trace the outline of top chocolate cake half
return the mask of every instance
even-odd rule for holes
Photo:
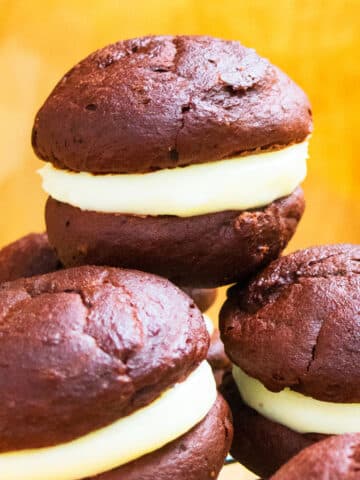
[[[293,234],[304,209],[303,193],[297,188],[305,177],[308,139],[312,126],[310,105],[304,92],[279,69],[238,42],[199,36],[150,36],[115,43],[92,54],[72,68],[59,82],[37,114],[33,129],[32,142],[36,154],[48,163],[41,171],[44,188],[50,196],[46,212],[48,234],[63,263],[68,266],[92,263],[136,268],[160,274],[182,285],[198,287],[212,287],[244,279],[279,255]]]

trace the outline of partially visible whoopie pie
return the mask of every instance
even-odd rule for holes
[[[62,267],[54,248],[49,243],[46,233],[31,233],[11,243],[0,250],[0,283],[15,280],[24,277],[29,277],[54,271]]]
[[[43,185],[49,196],[46,208],[46,221],[49,237],[64,265],[98,264],[137,268],[162,275],[179,285],[210,288],[244,279],[277,257],[293,235],[304,209],[303,193],[298,187],[306,175],[307,142],[312,126],[310,106],[305,93],[280,70],[238,42],[200,36],[150,36],[117,42],[95,52],[76,65],[62,78],[37,114],[33,129],[32,142],[36,154],[48,163],[41,171]]]
[[[11,243],[0,249],[0,282],[5,282],[14,280],[52,272],[63,267],[57,255],[55,250],[50,244],[46,233],[31,233]],[[182,287],[182,290],[186,292],[194,301],[200,310],[204,313],[214,302],[217,295],[216,289],[206,289],[187,287]]]
[[[360,372],[358,366],[360,359],[360,245],[333,245],[311,248],[288,255],[273,262],[244,288],[239,285],[228,290],[228,298],[220,313],[220,328],[226,351],[234,364],[232,378],[227,378],[221,390],[229,401],[233,413],[235,434],[231,452],[235,458],[259,475],[267,477],[301,449],[329,435],[360,432]]]
[[[11,243],[0,249],[0,282],[4,282],[52,272],[63,268],[54,248],[49,244],[47,233],[31,233]],[[200,310],[204,313],[214,303],[217,293],[216,289],[205,289],[186,287],[181,288],[192,298]]]
[[[340,435],[331,437],[303,450],[275,473],[270,480],[356,480],[360,479],[360,433]]]
[[[80,267],[0,284],[0,383],[2,394],[0,409],[0,471],[3,479],[72,480],[91,478],[124,480],[141,478],[180,479],[209,479],[217,477],[231,442],[232,430],[228,407],[217,391],[211,370],[206,361],[209,338],[201,313],[188,296],[165,279],[141,272],[100,267]]]

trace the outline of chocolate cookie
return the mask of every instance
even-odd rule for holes
[[[62,267],[54,249],[50,245],[46,234],[31,233],[8,245],[0,250],[0,282],[15,280],[22,277],[29,277],[54,271]]]
[[[305,424],[309,415],[308,406],[301,432],[282,423],[264,417],[261,412],[273,411],[271,403],[264,406],[263,399],[256,399],[255,395],[263,395],[263,390],[259,391],[259,385],[271,392],[297,392],[303,395],[296,400],[297,404],[312,398],[317,410],[327,408],[328,402],[332,409],[338,408],[337,414],[341,419],[342,405],[355,406],[360,404],[360,375],[357,367],[360,357],[360,334],[358,313],[360,309],[360,247],[356,245],[334,245],[306,249],[275,260],[246,286],[237,285],[229,289],[228,298],[220,313],[220,329],[226,352],[235,364],[251,378],[256,380],[256,388],[243,383],[238,386],[229,378],[221,389],[230,403],[234,418],[235,432],[232,450],[233,456],[260,475],[269,476],[293,455],[306,446],[329,434],[338,432],[323,430],[311,430]],[[245,405],[245,397],[241,398],[239,392],[249,392],[248,388],[254,388],[251,406]],[[274,402],[275,398],[266,394],[267,402]],[[281,408],[286,409],[285,399]]]
[[[151,36],[118,42],[93,53],[70,70],[59,82],[36,116],[32,137],[33,148],[38,156],[60,168],[95,173],[121,173],[146,172],[218,160],[258,149],[276,148],[304,140],[311,130],[311,114],[309,102],[302,90],[281,71],[240,43],[201,36]]]
[[[357,480],[360,476],[360,433],[337,436],[333,436],[306,449],[300,453],[278,471],[270,480]]]
[[[294,233],[304,210],[304,199],[302,190],[298,189],[288,197],[275,201],[266,207],[250,211],[228,211],[198,216],[185,217],[167,216],[140,216],[116,214],[109,214],[83,210],[49,198],[46,207],[46,221],[49,238],[63,263],[68,266],[91,264],[122,266],[129,268],[137,268],[164,276],[179,285],[211,288],[247,278],[252,273],[263,267],[279,255]]]
[[[119,468],[91,478],[98,480],[145,480],[184,480],[207,480],[216,478],[222,467],[231,443],[232,435],[231,413],[226,403],[219,394],[217,400],[212,409],[203,421],[186,434],[175,441],[152,453]]]
[[[209,339],[201,314],[189,297],[166,280],[141,272],[95,267],[81,267],[2,284],[0,288],[0,386],[3,393],[0,408],[0,452],[48,446],[71,440],[104,426],[152,402],[166,389],[183,380],[206,358]]]

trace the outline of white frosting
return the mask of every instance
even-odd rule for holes
[[[258,380],[249,376],[238,367],[233,365],[233,377],[237,385],[239,391],[245,403],[265,417],[275,422],[283,425],[296,432],[303,433],[340,434],[349,433],[360,432],[360,403],[338,403],[322,401],[306,396],[287,388],[279,392],[271,392]]]
[[[121,419],[106,427],[84,436],[71,442],[51,447],[5,453],[0,454],[0,479],[5,480],[75,480],[82,479],[99,474],[117,467],[158,449],[186,433],[206,416],[215,402],[217,393],[215,383],[211,369],[207,362],[203,362],[185,381],[168,390],[158,399],[149,405]]]
[[[276,151],[266,152],[181,168],[165,169],[143,174],[118,174],[96,175],[85,172],[78,173],[54,168],[50,163],[39,170],[43,180],[42,184],[45,191],[53,198],[84,210],[112,213],[123,213],[139,215],[174,215],[184,217],[228,210],[242,210],[264,206],[281,197],[289,195],[306,177],[306,161],[308,154],[308,140]]]

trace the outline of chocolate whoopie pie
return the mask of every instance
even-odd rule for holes
[[[0,383],[2,394],[0,409],[0,469],[2,478],[26,478],[74,480],[87,478],[122,479],[208,479],[217,477],[231,442],[232,432],[229,409],[217,391],[211,370],[205,360],[208,348],[209,338],[201,313],[188,296],[165,279],[137,271],[85,266],[0,284]]]
[[[220,313],[220,328],[226,351],[234,364],[232,375],[225,380],[221,390],[230,404],[234,419],[234,439],[231,451],[235,458],[259,475],[267,477],[303,448],[329,435],[360,432],[360,372],[358,367],[360,358],[360,245],[334,245],[306,249],[281,258],[273,262],[245,287],[238,285],[229,289],[228,298]]]
[[[360,477],[360,433],[334,436],[305,449],[297,455],[279,470],[270,480],[358,480]]]
[[[306,175],[307,139],[311,129],[311,113],[308,99],[301,89],[280,70],[238,42],[199,36],[151,36],[118,42],[99,50],[80,62],[62,78],[37,114],[33,129],[32,142],[36,154],[48,163],[42,170],[43,185],[49,196],[46,208],[46,221],[49,238],[64,265],[98,264],[135,268],[159,274],[179,285],[210,288],[244,279],[277,257],[291,238],[304,210],[303,192],[298,187]]]
[[[5,282],[14,280],[52,272],[62,268],[61,263],[54,249],[50,244],[46,233],[31,233],[11,243],[0,249],[0,282]],[[187,287],[182,287],[182,290],[194,300],[201,312],[205,312],[215,301],[217,294],[217,289],[206,289]]]
[[[5,282],[14,280],[52,272],[62,268],[60,261],[57,256],[55,250],[50,244],[46,233],[31,233],[11,243],[0,249],[0,282]],[[182,287],[183,291],[192,298],[201,312],[205,312],[215,301],[217,294],[217,289],[205,289],[186,287]]]

